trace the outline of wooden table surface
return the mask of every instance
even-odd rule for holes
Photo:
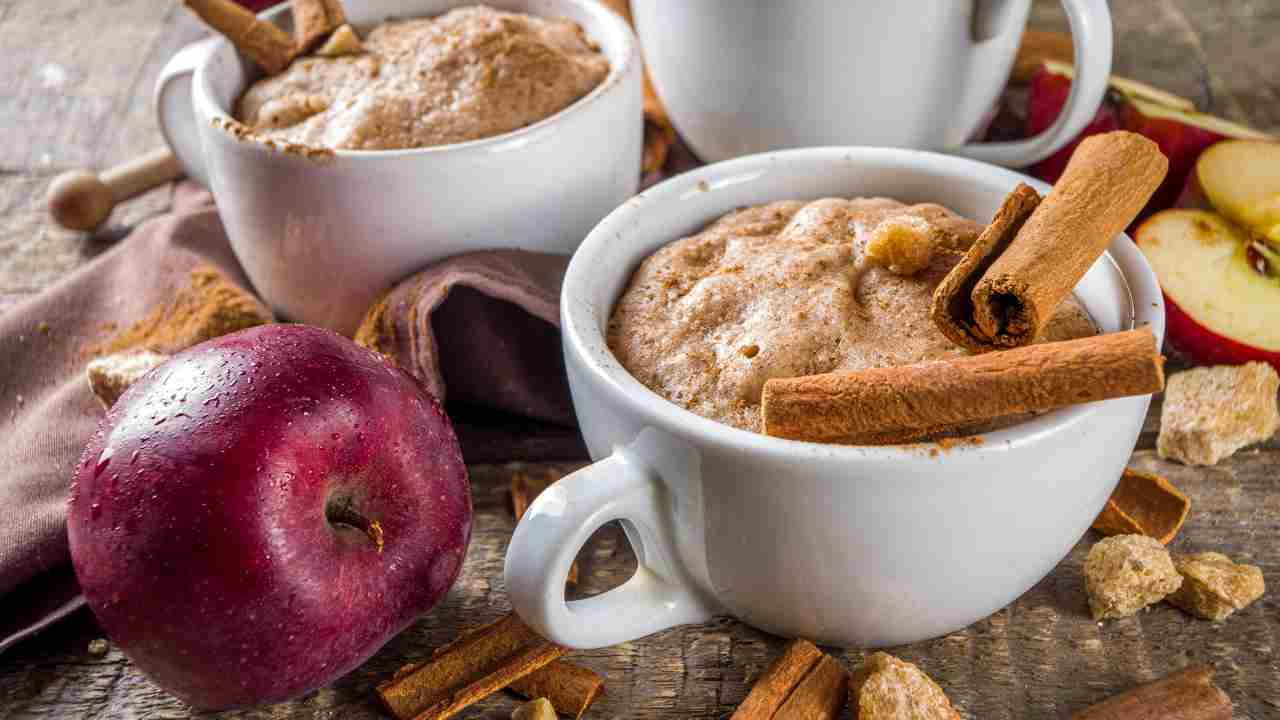
[[[0,312],[33,295],[117,240],[130,225],[167,207],[167,190],[155,191],[117,211],[109,228],[92,239],[51,226],[41,200],[47,181],[60,171],[81,166],[104,167],[162,143],[150,108],[151,85],[169,55],[204,32],[173,0],[0,0],[0,250]],[[1091,534],[1036,588],[991,617],[943,638],[890,650],[920,665],[942,685],[966,718],[1059,718],[1133,685],[1199,660],[1217,664],[1217,682],[1234,700],[1237,718],[1280,717],[1280,605],[1276,590],[1221,625],[1199,620],[1163,604],[1133,618],[1098,625],[1088,616],[1081,573],[1085,552],[1097,538]],[[1280,1],[1126,0],[1114,3],[1118,71],[1193,98],[1205,109],[1276,132],[1280,124]],[[589,717],[668,718],[722,718],[745,696],[751,681],[778,653],[784,641],[726,618],[705,624],[678,628],[636,642],[571,656],[605,675],[607,692]],[[491,619],[509,610],[500,572],[512,525],[506,488],[512,466],[474,466],[475,532],[464,574],[445,602],[348,677],[291,703],[213,715],[230,718],[382,718],[371,693],[375,683],[407,661],[421,658],[460,630]],[[178,718],[198,714],[156,688],[114,648],[100,658],[87,653],[87,642],[100,635],[91,616],[86,611],[0,657],[0,718]],[[1214,468],[1198,469],[1162,462],[1152,452],[1158,418],[1157,402],[1133,459],[1133,466],[1163,472],[1193,498],[1192,516],[1173,547],[1179,550],[1217,550],[1261,566],[1274,587],[1280,581],[1280,442],[1244,452]],[[594,592],[616,584],[634,568],[634,559],[617,529],[605,528],[584,551],[584,588]],[[462,716],[507,718],[515,701],[499,693]],[[1033,27],[1065,28],[1057,3],[1036,0]],[[849,668],[857,666],[863,652],[834,650]]]

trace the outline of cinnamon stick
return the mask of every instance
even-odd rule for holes
[[[403,669],[390,680],[379,685],[377,692],[384,707],[399,720],[437,720],[453,716],[470,705],[563,656],[568,649],[549,642],[529,628],[513,613],[468,634],[440,650],[428,663]]]
[[[1111,242],[1138,214],[1164,177],[1169,163],[1154,142],[1134,133],[1120,131],[1087,137],[1076,149],[1063,175],[1048,196],[1037,204],[1029,187],[1019,185],[1005,202],[994,221],[937,288],[931,304],[930,317],[946,337],[975,353],[1030,344],[1073,288]]]
[[[1158,680],[1144,684],[1072,715],[1072,720],[1231,720],[1233,712],[1231,699],[1212,683],[1214,668],[1206,664],[1189,667]]]
[[[294,53],[299,54],[307,52],[320,44],[328,35],[347,22],[344,8],[340,0],[291,0],[291,9],[294,27]]]
[[[1116,489],[1112,494],[1103,510],[1091,526],[1105,535],[1139,534],[1151,537],[1166,545],[1173,539],[1188,515],[1190,504],[1189,498],[1161,476],[1137,471],[1126,468]]]
[[[824,654],[777,711],[773,718],[792,720],[833,720],[839,716],[846,702],[849,674],[840,662],[829,656]]]
[[[511,476],[510,487],[513,515],[518,524],[528,507],[539,494],[563,476],[550,470],[540,478],[534,478],[524,472],[516,471]],[[566,581],[567,586],[575,586],[579,581],[579,565],[575,559],[571,564]]]
[[[557,713],[579,719],[604,691],[603,679],[592,670],[561,660],[557,660],[509,684],[506,688],[528,699],[544,697],[551,702]]]
[[[287,67],[294,56],[293,43],[287,33],[273,23],[259,19],[256,15],[230,0],[183,0],[184,5],[200,17],[206,24],[226,37],[236,48],[270,75],[278,73]]]
[[[730,720],[767,720],[773,717],[792,693],[825,656],[820,649],[807,640],[796,639],[789,644],[782,655],[759,677],[746,698],[732,715]]]
[[[545,697],[551,701],[557,712],[577,718],[581,717],[604,691],[603,679],[592,670],[563,660],[554,660],[541,668],[512,682],[506,688],[526,698]],[[465,632],[452,642],[433,651],[433,659],[458,649],[493,626],[489,625]],[[423,667],[426,663],[411,663],[399,669],[391,680],[397,680]]]
[[[1125,396],[1153,393],[1163,388],[1163,360],[1149,327],[1134,330],[921,364],[771,380],[764,384],[761,410],[764,434],[799,440],[872,444],[905,442],[982,420]]]

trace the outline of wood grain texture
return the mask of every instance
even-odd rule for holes
[[[160,144],[150,105],[151,84],[169,54],[202,31],[170,1],[0,0],[0,129],[9,142],[0,143],[0,313],[90,259],[136,221],[165,208],[168,192],[159,190],[120,208],[94,240],[53,228],[43,212],[44,185],[59,171],[80,166],[107,167]],[[1217,663],[1216,683],[1233,699],[1239,719],[1280,718],[1280,597],[1275,590],[1220,625],[1196,619],[1163,604],[1133,618],[1097,625],[1089,617],[1080,572],[1086,551],[1098,537],[1090,532],[1049,576],[1009,607],[955,634],[889,651],[935,677],[967,719],[1062,718],[1132,686],[1196,662]],[[88,654],[87,643],[100,635],[88,613],[78,616],[0,657],[0,720],[60,718],[225,718],[275,720],[382,718],[372,688],[406,662],[423,660],[460,630],[493,620],[509,610],[501,579],[502,562],[513,525],[506,495],[514,465],[473,466],[476,518],[474,537],[462,578],[443,603],[348,677],[292,703],[218,714],[198,714],[156,688],[113,647],[102,658]],[[1201,108],[1272,131],[1280,130],[1280,1],[1127,0],[1111,3],[1117,27],[1117,72],[1195,99]],[[604,675],[607,690],[587,718],[725,718],[746,695],[753,680],[779,655],[786,642],[726,618],[606,649],[573,653],[567,658]],[[1170,548],[1176,552],[1216,550],[1258,566],[1276,583],[1280,576],[1280,440],[1249,450],[1214,468],[1190,468],[1162,461],[1152,452],[1159,415],[1156,399],[1131,465],[1162,474],[1193,498],[1192,514]],[[580,555],[584,595],[615,586],[636,564],[618,527],[605,527]],[[506,719],[518,700],[502,692],[461,715],[468,718]],[[1057,1],[1035,0],[1033,26],[1066,29]],[[851,670],[864,652],[830,650]]]

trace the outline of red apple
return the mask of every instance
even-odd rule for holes
[[[284,1],[285,0],[236,0],[237,3],[254,12],[258,12]]]
[[[1158,212],[1140,225],[1134,238],[1158,276],[1165,297],[1168,337],[1172,345],[1198,364],[1238,364],[1255,360],[1267,362],[1280,369],[1280,322],[1276,322],[1280,308],[1280,253],[1273,253],[1260,239],[1252,237],[1214,212],[1180,209]]]
[[[1222,215],[1270,241],[1274,249],[1280,250],[1280,143],[1259,141],[1235,140],[1216,144],[1201,156],[1192,175],[1196,187],[1208,202]]]
[[[1033,76],[1030,85],[1027,103],[1026,132],[1028,136],[1042,132],[1052,125],[1065,105],[1071,88],[1071,79],[1066,75],[1053,72],[1045,65],[1039,68]],[[1055,183],[1064,170],[1078,143],[1088,136],[1122,129],[1121,115],[1125,97],[1113,91],[1108,91],[1094,118],[1077,137],[1055,153],[1031,168],[1031,174],[1048,183]]]
[[[1210,115],[1196,112],[1189,100],[1130,79],[1114,77],[1109,80],[1110,90],[1091,124],[1074,140],[1057,153],[1032,168],[1032,173],[1046,182],[1056,182],[1078,142],[1088,135],[1123,129],[1141,134],[1155,141],[1170,162],[1166,178],[1138,217],[1139,222],[1152,213],[1176,205],[1199,156],[1210,145],[1227,138],[1269,138],[1265,133]],[[1029,90],[1026,129],[1028,134],[1039,133],[1053,124],[1065,104],[1071,87],[1071,66],[1050,61],[1045,63],[1033,77]]]
[[[139,380],[113,406],[86,447],[70,497],[68,532],[73,563],[87,602],[114,643],[162,688],[199,707],[221,708],[284,700],[328,683],[357,666],[440,599],[456,580],[472,528],[469,484],[457,440],[438,403],[415,380],[379,356],[330,331],[299,325],[266,325],[217,338],[180,353]]]

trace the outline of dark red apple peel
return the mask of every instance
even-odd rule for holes
[[[1236,365],[1254,361],[1267,362],[1280,371],[1280,353],[1244,344],[1225,337],[1206,328],[1178,306],[1168,295],[1164,294],[1166,317],[1166,332],[1171,346],[1196,365]]]
[[[86,598],[108,635],[136,665],[168,691],[201,708],[226,708],[283,700],[327,684],[357,666],[445,595],[459,573],[470,537],[472,509],[465,465],[447,416],[415,380],[375,354],[334,333],[300,325],[269,325],[225,336],[183,352],[139,381],[112,408],[87,446],[71,493],[68,528],[73,563]]]

